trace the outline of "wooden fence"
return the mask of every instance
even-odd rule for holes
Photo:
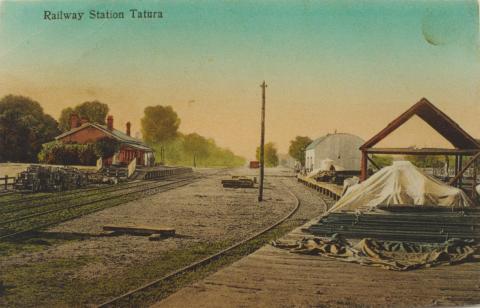
[[[3,191],[13,191],[16,178],[17,177],[9,177],[8,175],[4,175],[6,176],[0,177],[0,192]]]

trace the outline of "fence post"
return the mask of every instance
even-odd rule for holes
[[[5,186],[5,191],[7,191],[8,187],[8,175],[5,175],[5,184],[4,188]]]

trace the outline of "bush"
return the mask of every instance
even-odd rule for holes
[[[113,156],[119,149],[119,143],[115,140],[111,138],[107,137],[98,140],[94,145],[95,153],[98,157],[102,157],[104,158]]]
[[[95,165],[97,158],[95,150],[95,144],[90,143],[86,144],[69,144],[55,141],[43,145],[42,149],[38,155],[39,162],[49,164],[72,165]]]

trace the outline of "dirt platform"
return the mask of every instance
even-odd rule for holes
[[[9,287],[6,295],[0,298],[0,305],[12,306],[87,305],[97,303],[141,284],[151,278],[148,269],[151,264],[168,257],[171,252],[180,254],[192,247],[214,245],[243,239],[275,222],[294,208],[295,200],[285,187],[289,186],[302,191],[308,190],[298,185],[293,177],[284,177],[290,172],[280,169],[268,170],[265,188],[265,202],[257,203],[257,189],[239,189],[223,188],[220,182],[222,178],[251,172],[243,169],[223,171],[214,175],[218,170],[205,169],[197,171],[211,176],[183,187],[111,208],[64,223],[39,233],[34,242],[20,245],[18,253],[0,253],[0,278]],[[108,235],[101,229],[108,224],[127,224],[171,227],[176,230],[176,235],[159,241],[150,241],[146,236],[120,235]],[[304,216],[308,217],[325,211],[321,204],[312,202],[311,206]],[[152,278],[173,269],[164,267],[158,272],[151,271]],[[148,274],[136,273],[136,269],[141,269]],[[204,253],[199,248],[195,248],[194,253]],[[121,282],[117,288],[114,281]],[[313,199],[317,192],[312,192]]]

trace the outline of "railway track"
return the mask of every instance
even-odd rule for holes
[[[210,175],[199,176],[184,178],[166,183],[154,183],[150,184],[145,187],[145,183],[139,183],[142,185],[136,185],[132,188],[124,187],[119,187],[116,191],[121,191],[121,193],[110,195],[105,195],[103,190],[95,194],[101,197],[90,200],[81,201],[77,204],[50,209],[38,213],[34,213],[10,219],[0,222],[0,226],[9,226],[0,231],[0,240],[4,240],[15,237],[73,219],[81,217],[103,209],[121,204],[127,201],[132,201],[143,197],[147,194],[154,194],[185,186]],[[65,200],[61,200],[54,204],[65,205]],[[110,202],[114,203],[106,206],[101,202]],[[42,217],[47,217],[43,220],[38,218]]]
[[[15,194],[15,192],[11,191],[8,191],[4,192],[0,192],[0,198],[12,195],[13,194]]]
[[[15,192],[11,192],[10,195],[16,194],[20,194],[21,197],[5,201],[0,201],[0,208],[7,207],[13,205],[17,205],[20,203],[29,203],[39,201],[44,201],[52,198],[59,197],[64,197],[76,195],[91,191],[94,191],[107,188],[108,187],[93,187],[91,188],[81,188],[70,191],[58,193],[55,193],[47,195],[35,196],[25,197],[20,193]],[[125,183],[114,185],[116,186],[125,185]],[[107,186],[112,188],[112,185]],[[4,197],[1,194],[0,197]]]
[[[76,196],[91,192],[95,193],[97,192],[122,189],[126,187],[132,187],[142,185],[146,182],[155,182],[159,180],[163,179],[166,177],[153,180],[148,180],[136,182],[130,182],[122,183],[115,185],[110,185],[103,187],[82,188],[71,191],[64,192],[38,196],[25,197],[4,201],[0,201],[0,213],[6,212],[3,208],[9,208],[10,206],[21,207],[19,204],[26,203],[29,205],[33,204],[31,203],[44,202],[48,203],[48,200],[54,200],[58,201],[58,198],[62,198],[64,197],[72,199]],[[180,178],[184,177],[184,173],[179,175],[166,178],[171,179]]]
[[[117,185],[110,185],[106,187],[93,188],[77,191],[67,194],[59,194],[33,197],[26,200],[21,199],[19,200],[13,200],[0,206],[0,217],[12,213],[17,214],[25,210],[36,209],[40,209],[50,205],[60,204],[76,200],[81,196],[83,198],[108,193],[112,193],[123,190],[148,185],[156,185],[160,181],[156,180],[149,180],[149,181],[125,183]],[[174,177],[168,178],[167,181],[171,181],[177,179],[182,179],[186,177],[181,175]],[[1,221],[0,225],[2,225]]]
[[[299,199],[291,190],[287,188],[288,192],[295,200],[295,206],[289,213],[273,224],[258,232],[253,235],[230,246],[214,254],[172,272],[164,276],[149,282],[135,289],[95,306],[98,308],[111,307],[117,307],[122,301],[126,301],[133,296],[141,293],[149,289],[160,285],[169,280],[180,276],[189,272],[194,271],[208,264],[249,243],[278,227],[290,218],[299,210],[301,203]],[[324,204],[324,208],[328,208],[326,201],[321,199]]]

